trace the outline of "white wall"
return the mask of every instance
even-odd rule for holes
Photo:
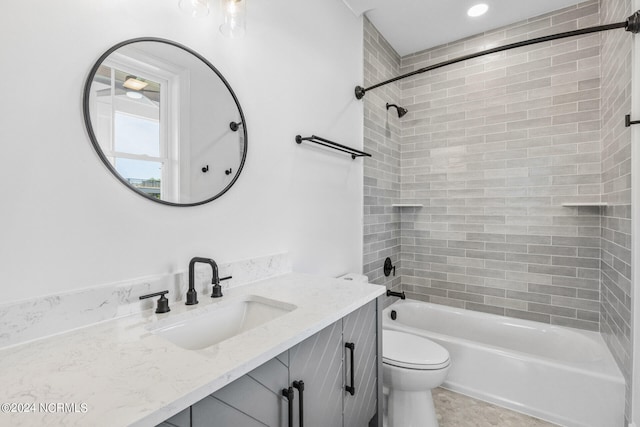
[[[0,17],[0,58],[3,72],[0,81],[0,182],[0,303],[149,275],[185,270],[191,256],[206,256],[224,262],[284,251],[292,253],[294,270],[329,275],[362,270],[362,161],[342,154],[294,144],[295,134],[315,134],[357,147],[362,145],[362,105],[353,98],[353,87],[362,81],[362,44],[361,23],[340,0],[248,0],[247,36],[237,41],[220,36],[214,16],[195,20],[179,12],[176,0],[63,0],[47,2],[5,2]],[[211,61],[231,83],[245,111],[249,136],[248,156],[242,176],[228,193],[210,204],[189,208],[176,208],[153,203],[123,187],[105,168],[91,146],[84,127],[81,104],[83,83],[92,64],[104,51],[119,41],[144,35],[168,38],[193,48]]]

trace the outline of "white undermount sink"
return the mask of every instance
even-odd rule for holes
[[[174,319],[168,318],[150,327],[149,330],[154,334],[164,338],[180,347],[191,350],[203,349],[259,326],[288,313],[296,309],[295,305],[254,295],[248,295],[239,300],[223,301],[214,305],[204,308],[198,313],[186,313]]]

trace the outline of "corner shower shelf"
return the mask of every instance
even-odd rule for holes
[[[587,202],[583,203],[563,203],[562,206],[565,207],[601,207],[608,206],[608,203],[604,202]]]
[[[400,203],[396,204],[392,204],[392,207],[403,208],[410,208],[423,207],[423,204],[419,204]]]

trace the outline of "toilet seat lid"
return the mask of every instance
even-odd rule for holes
[[[394,366],[412,369],[425,370],[432,370],[444,368],[449,365],[449,353],[445,348],[434,342],[426,338],[411,334],[392,330],[383,330],[383,362]]]

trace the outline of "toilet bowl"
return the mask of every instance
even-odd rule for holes
[[[438,427],[431,390],[444,382],[450,366],[450,360],[448,351],[440,345],[422,337],[403,332],[388,330],[383,330],[383,385],[389,390],[386,419],[388,427]]]

